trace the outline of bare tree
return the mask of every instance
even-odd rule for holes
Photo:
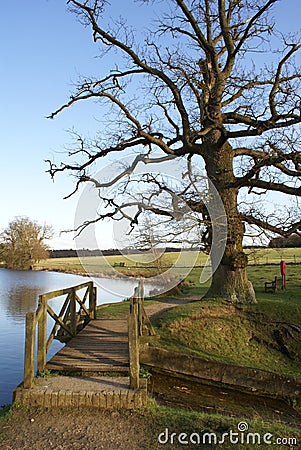
[[[150,216],[146,216],[140,223],[138,227],[137,227],[133,236],[134,240],[134,244],[135,248],[140,250],[143,257],[143,262],[148,264],[156,269],[157,273],[160,274],[166,270],[166,267],[170,267],[171,264],[165,254],[165,249],[163,245],[166,237],[162,235],[160,228],[160,224],[154,222]]]
[[[0,234],[1,250],[0,256],[6,264],[8,268],[19,270],[30,270],[36,262],[40,260],[48,257],[48,248],[44,241],[52,237],[52,228],[47,225],[40,225],[26,217],[18,217],[10,222],[7,228]]]
[[[134,225],[146,209],[174,221],[176,214],[156,203],[158,189],[166,195],[175,192],[209,229],[203,234],[210,244],[211,239],[208,209],[194,186],[190,169],[194,166],[202,167],[215,187],[224,205],[228,229],[226,247],[222,260],[212,278],[212,286],[207,295],[223,297],[235,302],[256,302],[254,291],[247,277],[247,257],[243,250],[242,243],[246,227],[250,226],[283,236],[300,231],[301,220],[298,210],[286,210],[285,215],[275,215],[257,208],[253,197],[259,195],[261,202],[269,192],[283,194],[288,199],[301,195],[300,180],[301,170],[300,139],[300,88],[301,72],[294,59],[301,45],[298,36],[285,36],[277,32],[272,15],[280,0],[169,0],[165,2],[141,0],[142,7],[151,9],[155,5],[164,10],[142,42],[135,35],[135,31],[123,20],[116,21],[114,25],[104,23],[108,7],[106,0],[69,1],[68,5],[84,25],[91,27],[94,41],[105,53],[112,51],[123,56],[115,67],[108,70],[98,77],[82,78],[68,101],[51,114],[51,118],[80,101],[94,99],[101,105],[108,120],[106,129],[92,141],[76,134],[76,147],[69,151],[70,161],[59,165],[50,162],[50,172],[52,176],[59,172],[74,172],[77,177],[76,191],[82,183],[93,183],[106,207],[95,219],[128,217]],[[186,186],[170,187],[164,178],[150,173],[140,181],[150,187],[143,193],[143,201],[137,201],[137,192],[128,205],[137,207],[130,217],[125,208],[126,202],[105,194],[102,188],[124,180],[123,193],[129,193],[131,176],[138,164],[161,163],[169,158],[176,158],[187,161]],[[117,157],[134,149],[136,154],[131,163],[108,181],[94,179],[90,172],[97,162],[111,155]],[[102,65],[99,70],[105,71],[106,67]]]

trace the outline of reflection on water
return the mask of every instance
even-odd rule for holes
[[[39,285],[35,284],[34,280],[30,280],[24,276],[24,273],[16,271],[9,271],[1,268],[0,273],[0,317],[2,321],[4,317],[9,318],[14,322],[24,322],[24,314],[28,311],[32,311],[36,310],[37,298],[40,292],[39,289]]]
[[[32,271],[24,272],[9,270],[1,268],[0,271],[0,406],[11,403],[12,395],[12,391],[23,379],[24,342],[25,330],[25,318],[27,311],[36,311],[38,300],[38,296],[43,293],[49,292],[55,290],[69,287],[89,281],[90,278],[69,274],[50,272],[40,272]],[[101,284],[104,288],[102,291],[98,286],[98,304],[112,302],[121,300],[120,296],[114,294],[118,285],[121,292],[124,292],[124,297],[129,297],[132,293],[136,282],[130,281],[108,280],[102,280]],[[64,298],[51,301],[51,307],[58,312]],[[62,345],[58,341],[54,341],[49,357]],[[53,324],[49,323],[49,327]]]
[[[7,292],[6,300],[2,303],[6,303],[5,307],[7,312],[7,317],[9,317],[15,322],[24,322],[24,313],[31,311],[35,311],[37,306],[37,299],[40,292],[39,286],[33,286],[22,285],[18,286],[12,286]]]

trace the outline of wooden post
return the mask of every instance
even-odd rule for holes
[[[129,349],[130,383],[130,389],[139,389],[139,374],[140,370],[139,359],[139,348],[138,333],[137,314],[128,314],[128,327]]]
[[[139,290],[139,296],[137,300],[138,300],[138,330],[139,336],[142,336],[143,332],[143,324],[142,307],[142,302],[143,300],[141,296],[140,297],[141,290]]]
[[[70,329],[73,336],[77,335],[76,334],[77,329],[76,318],[76,300],[75,295],[76,297],[76,292],[74,288],[72,288],[72,290],[70,298]]]
[[[24,368],[24,388],[28,389],[32,387],[33,383],[34,375],[34,364],[35,342],[35,335],[36,335],[35,331],[36,326],[35,317],[35,312],[28,312],[26,315],[26,322],[25,345]]]
[[[42,308],[41,314],[38,323],[38,356],[37,369],[39,373],[44,370],[46,365],[47,341],[47,301],[42,294],[39,298],[39,304]]]
[[[138,314],[138,304],[139,294],[139,290],[137,287],[134,289],[133,302],[133,314],[137,316]]]
[[[142,336],[143,332],[143,311],[144,293],[144,289],[142,280],[140,280],[138,286],[138,326],[139,336]]]
[[[94,284],[91,284],[90,288],[89,286],[89,307],[90,317],[91,319],[95,319],[96,317],[96,310],[97,292],[97,288],[92,285]]]
[[[94,307],[94,319],[96,319],[97,315],[97,287],[95,286],[93,287],[93,291]]]
[[[143,302],[144,299],[144,285],[142,280],[140,280],[139,283],[139,295],[142,299]]]

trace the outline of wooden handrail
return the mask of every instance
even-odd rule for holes
[[[37,355],[37,372],[45,370],[47,353],[54,338],[64,342],[69,338],[75,336],[82,327],[90,320],[96,318],[96,299],[97,293],[92,281],[64,289],[46,293],[39,296],[38,306],[36,312],[27,312],[26,317],[25,350],[24,361],[24,388],[31,388],[33,384],[34,376],[36,328],[38,324]],[[62,296],[67,295],[59,314],[55,313],[48,303],[49,300]],[[48,338],[47,337],[47,315],[49,314],[55,322]],[[82,299],[77,295],[77,291],[87,288]],[[84,303],[89,300],[88,308]],[[75,310],[78,303],[79,311]]]
[[[57,297],[71,293],[74,289],[77,290],[83,289],[89,285],[92,285],[93,287],[93,282],[91,281],[84,283],[74,286],[71,287],[53,291],[43,294],[44,298],[48,300]]]

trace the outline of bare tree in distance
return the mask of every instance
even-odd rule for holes
[[[51,161],[49,171],[52,177],[59,172],[71,172],[77,175],[76,192],[83,183],[89,183],[100,191],[100,197],[106,207],[95,220],[127,216],[134,226],[146,209],[174,221],[177,217],[155,202],[157,189],[168,194],[173,190],[196,214],[207,227],[204,238],[211,242],[208,211],[194,186],[190,169],[194,166],[200,167],[215,187],[224,205],[228,229],[226,247],[222,260],[212,278],[212,285],[206,296],[225,298],[233,302],[251,303],[256,301],[254,290],[247,276],[247,257],[241,246],[247,226],[285,237],[300,230],[301,223],[299,209],[289,209],[290,199],[300,197],[301,156],[300,152],[301,92],[300,87],[301,71],[295,59],[300,47],[300,36],[285,36],[277,31],[272,15],[282,0],[169,0],[165,2],[144,0],[138,2],[146,11],[158,10],[151,31],[145,32],[143,41],[125,19],[106,22],[107,13],[111,13],[110,5],[104,0],[70,1],[66,3],[83,24],[90,27],[95,44],[106,54],[112,50],[118,63],[113,67],[100,66],[100,75],[80,79],[74,93],[67,102],[51,114],[51,118],[79,102],[92,99],[97,101],[108,124],[92,141],[76,134],[75,147],[69,151],[70,161],[57,165]],[[187,161],[187,172],[182,177],[186,185],[171,188],[163,177],[150,173],[140,182],[148,185],[149,196],[142,194],[143,199],[129,201],[130,207],[137,206],[130,218],[126,212],[126,202],[105,194],[102,188],[123,181],[124,192],[130,192],[130,178],[139,164],[160,164],[170,158]],[[91,175],[98,162],[111,157],[118,158],[130,151],[136,152],[132,162],[109,180],[97,180]],[[282,212],[272,213],[259,207],[271,191],[287,198]],[[253,201],[258,196],[260,202]]]
[[[40,225],[26,217],[17,217],[9,223],[8,227],[0,234],[0,241],[1,245],[0,256],[3,260],[9,269],[22,270],[28,270],[32,269],[34,264],[40,260],[48,257],[48,248],[44,240],[50,239],[53,235],[52,228],[47,225]]]
[[[141,262],[153,266],[159,274],[164,273],[166,266],[170,266],[170,262],[165,254],[165,250],[163,245],[165,236],[162,237],[162,234],[159,226],[160,224],[154,222],[150,216],[146,216],[139,224],[136,228],[133,237],[133,242],[136,249],[140,250],[140,255]]]

